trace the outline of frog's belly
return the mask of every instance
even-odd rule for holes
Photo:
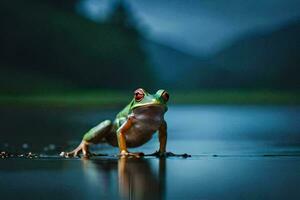
[[[137,126],[139,125],[135,125],[129,129],[126,133],[125,135],[126,141],[127,146],[130,147],[137,147],[142,145],[149,141],[152,137],[156,130],[150,129],[146,129],[139,127]]]
[[[163,120],[162,116],[136,116],[135,114],[135,119],[136,119],[132,127],[125,133],[126,143],[128,147],[135,147],[140,146],[144,144],[151,139],[153,135],[159,128]]]

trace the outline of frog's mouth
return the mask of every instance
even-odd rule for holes
[[[133,107],[133,111],[135,114],[139,114],[152,113],[163,114],[165,112],[166,108],[164,105],[160,104],[159,104],[147,103],[149,104],[140,105],[134,108]]]
[[[155,100],[151,101],[153,102],[141,103],[132,107],[132,109],[135,109],[141,107],[149,107],[154,106],[161,107],[165,107],[165,105],[161,104],[159,101]]]

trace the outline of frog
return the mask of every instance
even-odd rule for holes
[[[60,156],[69,157],[76,157],[82,155],[87,158],[95,154],[89,151],[89,146],[105,142],[114,147],[119,147],[119,156],[123,157],[127,157],[129,156],[138,158],[144,156],[144,152],[132,152],[128,151],[128,148],[133,148],[141,146],[151,140],[154,134],[158,132],[159,149],[152,154],[159,157],[165,157],[171,153],[166,151],[167,139],[167,123],[164,116],[168,109],[167,103],[168,103],[170,95],[165,89],[159,89],[156,93],[152,94],[148,93],[144,88],[139,88],[134,91],[132,101],[118,113],[113,121],[109,120],[105,120],[89,130],[84,135],[80,144],[73,150],[69,152],[61,152]]]

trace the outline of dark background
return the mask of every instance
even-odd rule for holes
[[[193,199],[300,199],[299,187],[300,183],[300,94],[299,90],[300,0],[0,0],[0,198],[2,199]],[[76,148],[85,133],[105,119],[113,120],[116,115],[132,98],[132,91],[140,86],[152,93],[161,88],[168,90],[170,94],[169,108],[165,116],[168,126],[168,139],[167,152],[192,154],[191,158],[174,157],[165,159],[146,157],[142,159],[120,159],[116,156],[119,150],[106,144],[92,145],[91,150],[95,153],[108,153],[105,157],[100,156],[89,159],[71,158],[61,158],[59,154]],[[129,149],[133,152],[153,153],[160,146],[156,133],[152,140],[137,149]]]
[[[149,1],[61,0],[2,0],[0,4],[1,25],[0,40],[0,89],[4,95],[27,94],[55,94],[65,91],[126,91],[141,87],[151,90],[165,88],[174,91],[207,91],[211,90],[226,91],[230,90],[247,91],[291,91],[298,94],[300,83],[299,75],[300,25],[300,3],[296,1],[223,1],[153,1]]]

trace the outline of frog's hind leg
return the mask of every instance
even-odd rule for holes
[[[99,143],[105,139],[111,132],[112,126],[112,122],[109,120],[105,120],[93,128],[91,129],[84,135],[83,140],[89,143],[95,144]]]
[[[79,146],[72,151],[68,152],[63,152],[59,155],[66,157],[75,157],[80,155],[81,151],[84,157],[88,157],[92,155],[92,154],[89,150],[89,145],[91,144],[95,144],[99,143],[107,137],[112,131],[112,122],[109,120],[105,120],[93,128],[88,131],[83,137],[82,141]]]

